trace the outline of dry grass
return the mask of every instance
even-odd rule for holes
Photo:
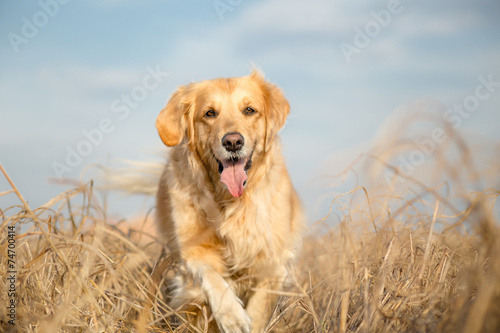
[[[385,192],[359,187],[334,199],[332,209],[340,223],[319,233],[320,222],[304,240],[303,252],[298,262],[295,287],[283,293],[269,326],[270,332],[500,332],[500,231],[495,210],[495,202],[500,192],[493,189],[461,195],[459,204],[418,182],[410,180],[413,191]],[[0,331],[13,332],[5,305],[8,301],[8,226],[16,229],[16,330],[25,332],[197,332],[185,322],[168,306],[167,295],[169,271],[176,269],[168,259],[168,251],[139,223],[125,229],[124,222],[111,226],[91,183],[63,193],[40,208],[31,209],[12,183],[12,191],[0,194],[18,196],[21,205],[0,210],[0,278]]]

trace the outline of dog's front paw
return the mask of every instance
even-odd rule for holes
[[[220,330],[225,333],[250,333],[251,329],[251,320],[250,318],[242,306],[241,303],[235,300],[234,302],[224,302],[214,314],[215,319],[218,325]]]

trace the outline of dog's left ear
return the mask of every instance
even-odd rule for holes
[[[186,134],[187,126],[187,114],[191,106],[188,97],[188,93],[189,87],[185,86],[181,86],[171,97],[169,101],[159,114],[156,120],[156,126],[161,139],[165,145],[172,147],[178,145],[182,140]]]
[[[261,86],[263,89],[265,99],[267,104],[266,117],[266,137],[265,144],[266,144],[265,151],[269,148],[277,133],[284,125],[287,117],[290,111],[290,106],[281,89],[275,85],[265,81],[261,73],[254,71],[251,76],[261,81]]]
[[[278,132],[284,125],[287,117],[290,111],[289,103],[285,97],[281,89],[274,85],[267,82],[267,88],[269,92],[269,106],[271,126],[275,132]]]

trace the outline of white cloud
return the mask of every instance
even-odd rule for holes
[[[77,92],[85,94],[89,92],[94,92],[106,90],[125,89],[130,89],[130,86],[139,83],[144,74],[136,70],[113,69],[107,68],[103,69],[99,68],[77,66],[79,67],[46,67],[39,70],[36,76],[40,84],[48,85],[58,90]]]
[[[292,1],[288,0],[276,0],[261,2],[248,8],[235,23],[239,25],[250,27],[254,31],[259,31],[265,33],[313,33],[323,33],[337,29],[342,29],[348,27],[351,19],[347,16],[343,15],[345,4],[324,0],[308,2],[297,0]]]

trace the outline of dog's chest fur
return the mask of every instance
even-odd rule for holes
[[[255,269],[264,269],[263,264],[269,265],[271,260],[279,260],[279,254],[275,250],[279,241],[270,230],[271,217],[268,212],[267,205],[263,202],[252,202],[252,197],[245,197],[235,202],[218,205],[219,209],[208,214],[208,220],[224,247],[224,259],[229,270],[235,272],[240,270]]]
[[[227,210],[224,215],[229,215],[224,218],[217,227],[217,233],[223,243],[227,247],[226,258],[227,263],[231,270],[238,270],[258,266],[264,262],[269,265],[269,260],[279,259],[274,252],[276,239],[270,231],[270,220],[265,207],[259,207],[252,209],[246,209],[245,205],[241,204],[233,211]]]

